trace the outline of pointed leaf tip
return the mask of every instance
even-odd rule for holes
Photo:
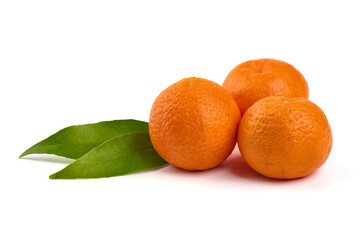
[[[98,178],[119,176],[143,171],[154,170],[165,166],[169,164],[159,156],[153,147],[150,138],[148,134],[140,133],[131,133],[113,138],[94,148],[84,155],[60,171],[49,176],[50,179],[68,179],[91,178]]]
[[[131,133],[148,133],[148,123],[141,121],[129,119],[130,120],[122,120],[106,121],[92,124],[78,125],[71,126],[63,129],[34,145],[21,154],[19,158],[23,157],[30,154],[52,154],[69,158],[74,159],[80,158],[82,156],[93,148],[116,136]]]

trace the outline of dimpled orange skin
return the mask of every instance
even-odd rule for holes
[[[244,159],[252,169],[261,174],[270,178],[285,179],[290,179],[303,177],[312,173],[324,164],[330,153],[332,146],[332,135],[330,127],[326,117],[322,110],[318,106],[306,99],[278,97],[267,97],[257,102],[247,110],[243,117],[239,126],[238,137],[238,145],[241,153]]]
[[[153,104],[150,115],[149,126],[149,132],[153,146],[161,157],[171,164],[177,167],[188,170],[206,170],[217,166],[225,160],[231,153],[235,146],[236,142],[238,125],[240,120],[240,113],[236,103],[226,90],[216,83],[205,79],[197,78],[186,78],[170,86],[162,92],[158,96]]]
[[[291,65],[283,61],[272,59],[259,59],[257,60],[253,60],[247,61],[238,65],[229,73],[222,86],[230,93],[237,103],[241,113],[243,115],[248,108],[257,101],[265,97],[272,96],[279,96],[303,98],[309,99],[309,91],[307,83],[305,79],[301,73]]]

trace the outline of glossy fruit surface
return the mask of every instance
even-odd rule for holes
[[[318,106],[306,99],[297,98],[275,97],[267,97],[257,102],[247,110],[243,117],[239,126],[238,137],[238,145],[241,153],[244,159],[252,169],[261,174],[270,178],[287,179],[298,178],[306,176],[312,173],[324,164],[330,153],[332,146],[332,133],[327,119],[324,113]]]
[[[235,101],[226,90],[216,83],[202,78],[186,78],[166,88],[158,97],[153,104],[150,115],[149,126],[149,132],[153,146],[161,157],[171,164],[177,167],[189,170],[203,170],[215,167],[224,161],[231,153],[236,143],[238,125],[240,118],[240,113]]]
[[[243,115],[247,109],[257,101],[265,97],[272,96],[279,96],[305,98],[309,98],[309,91],[307,83],[305,79],[301,73],[291,65],[283,61],[272,59],[258,59],[244,62],[235,67],[228,75],[223,84],[223,86],[233,97],[237,103],[241,113]]]

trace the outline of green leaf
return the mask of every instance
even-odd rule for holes
[[[150,138],[148,134],[140,133],[132,133],[113,138],[94,148],[84,155],[60,171],[48,177],[51,179],[65,179],[88,178],[97,178],[117,176],[143,171],[155,169],[168,165],[157,153],[153,147]]]
[[[82,156],[93,148],[116,136],[132,133],[148,133],[148,123],[136,120],[116,120],[114,121],[107,121],[91,124],[71,126],[63,129],[31,147],[19,156],[21,157],[31,154],[53,154],[73,159],[76,159]]]

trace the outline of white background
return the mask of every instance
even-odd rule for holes
[[[47,1],[31,1],[1,0],[0,5],[0,102],[1,106],[0,225],[0,239],[239,239],[359,239],[360,190],[359,127],[359,69],[360,41],[359,32],[360,16],[357,1],[157,1]],[[169,85],[185,77],[195,76],[209,79],[221,84],[230,70],[243,61],[264,57],[275,58],[289,62],[301,71],[307,80],[310,88],[310,99],[321,107],[327,116],[333,131],[334,143],[330,157],[323,167],[309,177],[291,181],[277,181],[258,176],[242,162],[237,151],[218,168],[204,172],[186,172],[170,166],[157,171],[113,178],[92,180],[49,180],[47,176],[66,166],[64,162],[37,161],[17,158],[28,147],[69,125],[91,123],[107,120],[134,118],[147,121],[152,103],[157,95]]]

